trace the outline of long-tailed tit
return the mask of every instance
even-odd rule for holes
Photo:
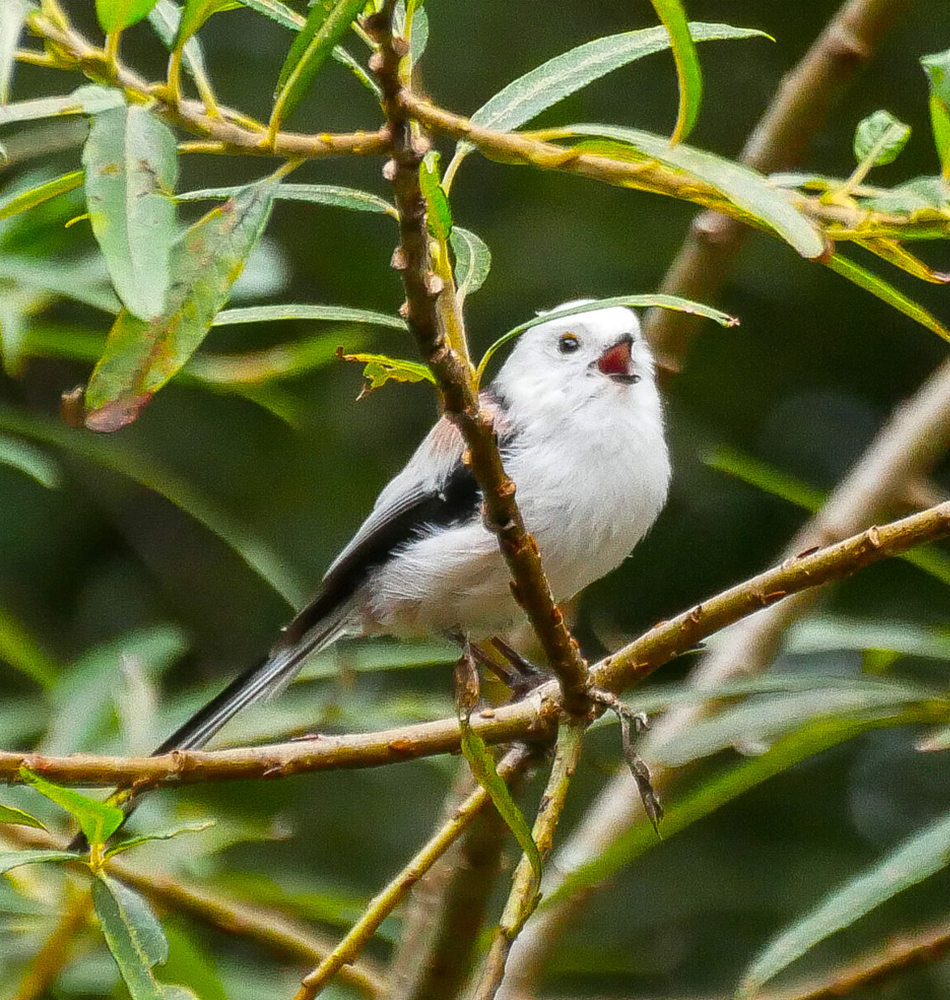
[[[632,311],[614,306],[550,320],[525,331],[482,398],[493,411],[504,467],[517,486],[517,499],[527,528],[537,540],[555,599],[564,601],[619,565],[654,522],[666,499],[670,469],[652,357]],[[318,594],[293,620],[264,661],[235,680],[164,742],[155,753],[203,747],[240,709],[281,689],[297,672],[306,658],[344,636],[388,635],[406,637],[440,633],[477,641],[506,630],[524,617],[509,588],[509,573],[494,537],[482,523],[480,487],[463,460],[464,446],[459,430],[443,416],[419,446],[402,471],[381,492],[371,513],[325,574]]]

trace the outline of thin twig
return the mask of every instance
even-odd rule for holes
[[[540,901],[540,883],[530,860],[526,854],[521,859],[512,880],[512,887],[498,927],[495,932],[478,982],[471,996],[473,1000],[493,1000],[502,980],[508,955],[517,935]],[[564,807],[568,790],[580,756],[583,739],[583,726],[576,721],[561,727],[554,762],[532,831],[532,836],[543,861],[548,855],[553,845],[554,835]]]
[[[50,51],[61,60],[62,68],[70,70],[78,69],[95,82],[120,89],[131,103],[149,103],[158,116],[215,145],[214,151],[306,159],[340,155],[378,155],[386,151],[389,137],[384,130],[343,134],[319,133],[314,135],[280,132],[271,143],[266,140],[266,127],[261,123],[252,129],[246,116],[227,107],[217,106],[215,115],[209,114],[202,101],[182,100],[164,83],[150,83],[116,59],[110,59],[105,51],[93,45],[72,27],[58,23],[37,10],[28,17],[29,28],[49,43]]]
[[[101,786],[139,783],[145,785],[285,777],[306,771],[367,767],[460,750],[460,735],[455,717],[373,734],[353,734],[258,747],[217,751],[177,751],[156,757],[128,758],[94,755],[48,756],[34,753],[0,752],[0,783],[22,784],[21,766],[62,784]],[[899,520],[871,528],[834,545],[801,554],[662,623],[592,667],[591,676],[597,686],[619,694],[706,637],[797,592],[849,576],[867,565],[950,535],[950,501]],[[548,682],[517,703],[483,711],[471,719],[474,731],[488,744],[508,743],[520,739],[549,740],[555,730],[559,713],[557,682]]]
[[[538,546],[526,529],[515,499],[515,487],[502,466],[491,411],[479,401],[476,372],[465,355],[452,348],[439,321],[438,299],[445,289],[445,280],[434,272],[430,255],[425,201],[420,188],[419,169],[430,143],[417,131],[407,107],[410,101],[398,67],[408,51],[408,42],[392,35],[392,3],[388,3],[382,12],[366,22],[380,46],[369,62],[379,81],[392,142],[392,158],[385,169],[392,182],[400,223],[400,244],[392,261],[401,274],[406,294],[405,316],[423,357],[435,376],[446,415],[458,426],[468,448],[468,460],[482,491],[485,524],[496,536],[513,578],[513,591],[538,636],[550,668],[560,681],[565,709],[575,715],[589,712],[587,667],[557,605],[543,570]]]
[[[403,914],[402,929],[388,968],[389,991],[388,1000],[439,1000],[458,996],[472,969],[474,955],[479,948],[480,934],[506,846],[508,827],[495,807],[485,808],[461,838],[414,887]],[[466,759],[458,763],[456,778],[443,810],[446,819],[474,789],[476,783]]]
[[[382,922],[404,899],[412,887],[451,846],[490,801],[488,792],[480,786],[473,791],[450,819],[446,821],[388,885],[376,895],[338,946],[305,978],[294,1000],[311,1000],[324,988],[340,969],[354,961],[375,933]],[[498,766],[498,775],[508,781],[526,765],[531,755],[526,747],[519,745],[508,752]]]

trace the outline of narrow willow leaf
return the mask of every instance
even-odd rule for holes
[[[96,913],[108,947],[118,967],[132,1000],[183,1000],[194,995],[179,987],[169,987],[154,979],[153,967],[167,962],[169,951],[168,942],[163,930],[148,903],[142,896],[120,881],[100,872],[93,881],[92,894]]]
[[[883,621],[845,617],[822,612],[799,621],[791,626],[783,641],[784,650],[793,655],[810,655],[831,650],[881,650],[901,655],[950,661],[950,637],[938,629],[921,625],[908,621]]]
[[[879,110],[862,120],[856,128],[854,139],[854,153],[858,162],[870,166],[886,165],[894,161],[906,145],[911,133],[910,127],[885,110]]]
[[[831,269],[877,297],[950,343],[950,330],[928,311],[881,278],[859,265],[836,253],[823,262]]]
[[[676,125],[670,141],[675,144],[685,139],[692,130],[698,117],[702,98],[703,83],[701,69],[696,49],[691,36],[685,12],[679,0],[651,0],[653,7],[669,34],[677,73],[679,93],[679,105]]]
[[[146,843],[158,841],[165,841],[176,838],[182,834],[202,832],[216,825],[214,820],[202,821],[183,825],[172,830],[150,834],[146,834],[123,840],[104,853],[107,858],[120,854]]]
[[[2,804],[0,804],[0,823],[19,825],[42,829],[46,829],[45,825],[38,819],[26,812],[20,809]]]
[[[62,115],[81,114],[93,115],[124,104],[124,99],[120,91],[95,85],[85,85],[67,95],[38,99],[0,106],[0,126],[11,123],[43,119]]]
[[[950,280],[950,274],[936,271],[909,251],[896,239],[881,239],[855,240],[854,242],[893,265],[921,280],[937,284],[947,284]]]
[[[15,468],[31,477],[37,482],[49,489],[58,488],[62,482],[62,473],[59,465],[42,450],[19,439],[5,435],[0,435],[0,464]]]
[[[19,192],[0,203],[0,220],[8,218],[29,210],[59,195],[76,189],[84,183],[84,171],[73,171],[25,191]]]
[[[48,862],[67,862],[80,860],[76,854],[71,852],[37,849],[32,850],[0,852],[0,874],[3,874],[17,867],[24,865]]]
[[[398,214],[394,206],[383,198],[369,192],[342,186],[300,183],[283,183],[276,190],[275,199],[308,202],[351,210],[385,214],[398,219]],[[210,188],[181,193],[175,196],[176,200],[182,202],[210,199],[225,199],[234,196],[244,189],[239,186]]]
[[[599,309],[619,306],[641,308],[665,308],[711,319],[723,326],[728,327],[738,325],[737,319],[719,310],[680,297],[662,294],[621,296],[595,300],[584,304],[557,309],[541,313],[533,319],[514,327],[497,340],[488,348],[478,366],[478,375],[481,380],[490,359],[499,348],[534,326],[565,316],[575,315]]]
[[[946,213],[950,203],[950,186],[946,180],[939,176],[917,178],[884,192],[879,193],[867,199],[862,199],[862,206],[878,211],[910,214],[910,222],[918,223],[925,218],[940,225],[933,234],[923,238],[942,238],[946,228]]]
[[[175,204],[171,197],[177,177],[176,137],[164,123],[141,105],[129,105],[95,115],[81,157],[85,170],[85,189],[91,227],[104,257],[116,291],[131,315],[149,321],[162,314],[171,278],[170,257],[177,233]]]
[[[640,58],[670,48],[670,35],[663,26],[601,37],[583,44],[544,63],[506,86],[475,112],[471,119],[475,124],[501,131],[515,130],[566,97],[612,71]],[[729,25],[691,22],[689,28],[693,41],[721,40],[771,36],[754,29],[735,28]],[[473,148],[469,143],[460,142],[447,175],[455,172],[460,158]]]
[[[145,18],[155,5],[158,0],[96,0],[95,4],[97,17],[101,28],[104,32],[109,33],[122,31]]]
[[[335,45],[331,54],[334,60],[354,74],[363,86],[367,88],[378,100],[382,100],[382,91],[379,86],[358,61],[341,45]]]
[[[59,674],[58,666],[45,652],[24,626],[12,615],[0,606],[0,658],[25,676],[30,678],[46,690],[52,688],[56,682]]]
[[[189,228],[173,249],[171,264],[172,286],[163,315],[149,324],[123,309],[110,332],[104,353],[93,372],[85,394],[86,426],[97,431],[114,431],[133,421],[152,397],[181,368],[200,345],[267,224],[279,179],[269,178],[245,188],[242,193],[213,210]]]
[[[698,178],[719,191],[753,221],[774,231],[805,257],[811,259],[822,257],[827,251],[826,240],[817,226],[794,207],[783,193],[769,185],[767,178],[750,168],[699,149],[682,145],[673,147],[662,137],[638,130],[599,124],[568,125],[563,131],[567,134],[597,136],[629,145],[637,152],[636,159],[651,159]],[[618,150],[611,147],[604,150],[607,155],[616,155]]]
[[[70,789],[49,782],[26,768],[19,768],[22,779],[74,817],[90,844],[103,844],[119,827],[125,819],[123,811],[107,802],[95,800]]]
[[[454,270],[457,302],[460,308],[467,295],[474,293],[481,288],[488,276],[491,266],[491,253],[487,245],[475,233],[460,227],[453,227],[449,241],[455,257],[455,266]]]
[[[27,15],[34,6],[29,0],[5,0],[0,5],[0,104],[6,104],[9,99],[9,92],[16,64],[16,52]]]
[[[224,310],[217,314],[214,321],[215,326],[282,320],[322,320],[374,324],[404,331],[408,329],[404,320],[397,316],[361,309],[345,307],[304,304],[286,304],[243,307]]]
[[[944,179],[950,179],[950,49],[943,52],[922,57],[920,63],[927,77],[930,92],[929,103],[932,131],[941,166]]]
[[[294,40],[279,76],[271,119],[271,130],[276,131],[306,93],[316,75],[365,5],[365,0],[319,0],[310,10],[304,27]]]
[[[78,434],[58,420],[48,420],[36,415],[27,416],[9,407],[0,405],[0,428],[62,449],[64,453],[113,471],[155,492],[191,516],[232,549],[251,569],[292,607],[300,607],[308,597],[308,589],[282,558],[256,533],[234,519],[185,481],[150,457],[132,450],[113,440]]]
[[[174,48],[181,48],[203,25],[208,18],[215,13],[234,9],[242,6],[237,0],[187,0],[182,10],[178,33],[175,40]]]
[[[172,0],[159,0],[149,15],[149,22],[168,50],[173,49],[180,27],[182,11]],[[182,49],[183,64],[194,79],[200,94],[212,93],[212,89],[200,43],[195,36],[186,41]]]
[[[753,961],[739,983],[739,997],[751,997],[764,984],[821,941],[858,920],[899,893],[944,869],[947,864],[947,852],[950,841],[950,816],[944,816],[910,838],[864,873],[852,879],[833,892],[809,914],[793,923],[771,941]]]
[[[284,27],[297,32],[306,24],[306,19],[279,0],[241,0],[242,5],[269,18]]]
[[[428,367],[424,364],[403,359],[395,359],[381,354],[345,354],[341,347],[337,352],[337,356],[345,361],[360,363],[365,365],[363,375],[367,382],[358,398],[362,399],[371,392],[380,388],[388,381],[413,383],[424,381],[436,382]]]
[[[512,797],[507,785],[498,774],[493,756],[485,743],[472,727],[465,716],[459,718],[461,738],[461,750],[468,763],[474,778],[487,792],[499,814],[511,831],[522,850],[529,860],[536,877],[539,881],[542,873],[542,860],[537,845],[521,810]]]
[[[421,192],[426,201],[427,223],[429,231],[436,239],[443,243],[447,241],[451,235],[453,223],[451,209],[441,182],[439,163],[440,156],[436,151],[429,151],[419,166],[419,180]]]

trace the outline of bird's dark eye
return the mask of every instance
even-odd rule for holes
[[[558,344],[559,351],[563,354],[568,354],[576,352],[580,346],[580,340],[572,333],[565,333],[560,338]]]

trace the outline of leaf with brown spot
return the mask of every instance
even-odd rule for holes
[[[85,394],[85,426],[96,431],[114,431],[134,421],[153,395],[180,370],[206,337],[216,314],[228,300],[230,290],[267,225],[279,179],[276,175],[246,187],[240,194],[208,213],[187,230],[173,248],[170,266],[171,283],[164,312],[153,321],[142,320],[125,309],[118,316],[109,334],[104,351],[93,372]]]

